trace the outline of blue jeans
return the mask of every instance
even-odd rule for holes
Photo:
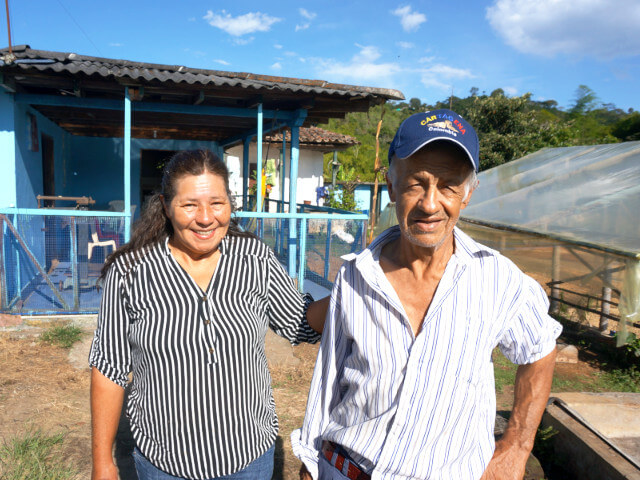
[[[267,452],[255,460],[242,470],[232,474],[203,480],[269,480],[272,478],[274,465],[274,454],[275,446],[272,446]],[[133,452],[133,456],[139,480],[184,480],[184,477],[176,477],[164,472],[156,467],[143,456],[136,447]]]

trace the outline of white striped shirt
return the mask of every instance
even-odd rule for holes
[[[126,386],[129,372],[134,372],[127,408],[133,435],[139,449],[155,466],[173,475],[193,479],[210,478],[237,472],[266,452],[275,442],[278,426],[265,351],[265,336],[268,327],[293,343],[318,340],[320,336],[309,327],[304,316],[309,298],[303,298],[270,249],[255,238],[226,236],[219,246],[221,256],[206,293],[201,289],[172,256],[166,242],[148,248],[143,254],[119,257],[106,276],[97,327],[89,360],[100,372],[120,386]]]
[[[542,288],[502,255],[477,243],[458,229],[454,229],[455,250],[440,281],[419,333],[415,337],[398,296],[379,265],[381,246],[401,235],[397,226],[380,235],[366,250],[344,264],[337,276],[312,381],[303,428],[291,435],[294,451],[316,479],[318,456],[323,438],[342,446],[374,479],[479,479],[494,452],[494,424],[496,407],[492,352],[497,345],[510,360],[519,364],[535,362],[552,351],[562,327],[547,314],[548,300]]]

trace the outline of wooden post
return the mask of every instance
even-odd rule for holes
[[[379,136],[385,111],[384,104],[382,106],[381,116],[377,126],[376,137],[376,151],[374,169],[375,174],[374,185],[374,190],[370,217],[371,221],[367,243],[370,243],[373,239],[373,233],[376,223],[377,198],[378,194],[378,175],[381,168],[379,154]]]
[[[606,333],[608,329],[609,324],[609,320],[607,316],[610,312],[610,304],[612,291],[611,286],[612,276],[610,268],[609,269],[608,264],[603,273],[603,286],[602,291],[601,314],[599,322],[599,329],[602,334]],[[621,318],[621,322],[625,320]]]
[[[554,245],[552,253],[552,282],[556,282],[560,280],[560,246]],[[559,291],[556,283],[552,283],[550,291],[550,307],[549,311],[553,314],[557,314],[559,310],[559,303],[561,303],[557,300],[559,297]]]

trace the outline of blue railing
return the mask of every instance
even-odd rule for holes
[[[42,209],[14,209],[0,209],[0,311],[7,313],[33,314],[94,313],[98,311],[100,299],[99,275],[106,256],[125,242],[127,216],[121,212]],[[342,261],[340,256],[363,248],[367,223],[367,216],[300,204],[298,213],[292,214],[281,212],[235,212],[235,218],[241,226],[259,236],[272,248],[291,276],[297,279],[299,289],[304,291],[306,279],[329,289]]]

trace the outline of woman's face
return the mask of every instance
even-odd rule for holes
[[[171,238],[171,245],[194,259],[198,259],[211,254],[215,252],[228,230],[231,214],[231,206],[223,178],[214,174],[206,172],[200,175],[188,175],[178,179],[175,185],[176,194],[169,204],[164,202],[165,211],[173,227],[174,232]]]

